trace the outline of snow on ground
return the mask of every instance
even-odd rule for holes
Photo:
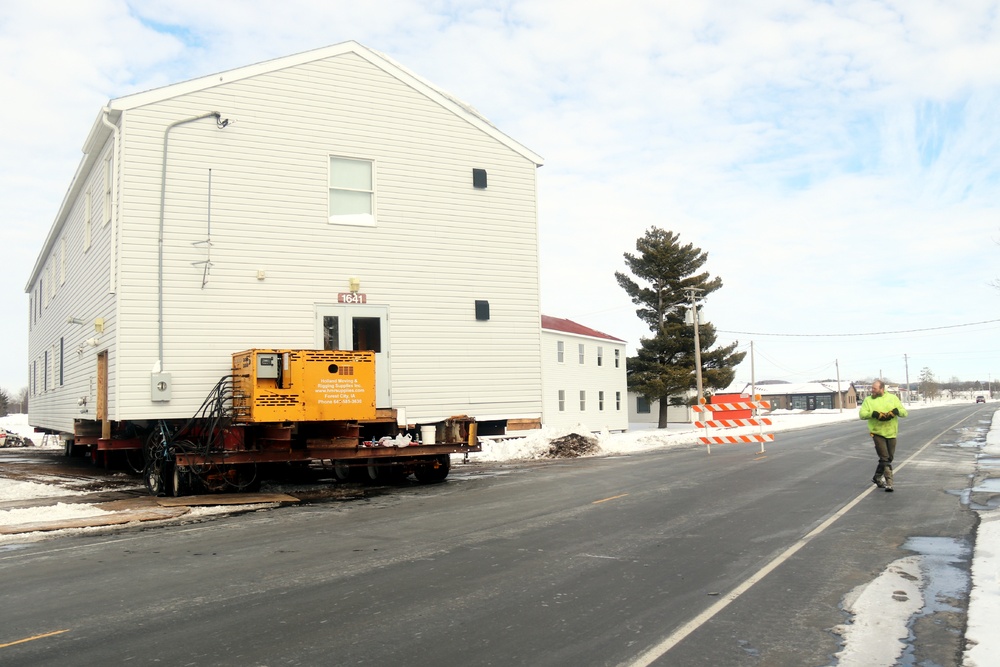
[[[912,615],[935,601],[925,600],[919,583],[927,556],[911,556],[896,561],[874,580],[855,589],[845,600],[845,609],[853,614],[851,622],[836,629],[843,637],[844,647],[838,655],[840,665],[894,665],[903,649]],[[963,667],[984,667],[995,664],[995,656],[1000,654],[1000,633],[995,632],[1000,616],[1000,509],[979,511],[981,523],[978,529],[972,566],[966,637],[968,647],[964,654]],[[624,455],[675,446],[696,444],[705,431],[690,424],[671,424],[665,429],[639,427],[625,433],[596,433],[600,448],[596,455]],[[471,461],[494,462],[545,458],[553,439],[576,432],[587,433],[581,429],[543,429],[524,433],[517,437],[483,437],[483,452],[468,455]],[[710,435],[731,435],[760,432],[775,433],[840,421],[859,421],[856,409],[840,410],[795,411],[779,410],[767,415],[773,423],[765,428],[711,429]],[[96,516],[104,511],[89,505],[57,503],[51,506],[0,511],[0,525]],[[48,485],[3,479],[0,483],[0,501],[71,495],[75,492]],[[43,439],[28,426],[26,414],[0,417],[0,427],[31,438],[39,446]],[[1000,459],[1000,421],[994,413],[995,426],[990,429],[980,456]],[[968,398],[909,405],[910,410],[968,403]],[[0,539],[0,543],[32,541],[40,536],[30,533]],[[206,516],[232,508],[193,508],[191,516]],[[887,618],[887,595],[907,604],[892,604],[895,614]],[[859,423],[859,438],[867,440],[863,423]],[[61,443],[53,439],[46,447],[61,447]],[[884,660],[872,661],[881,648]],[[67,532],[84,532],[93,529],[75,529]],[[262,503],[261,509],[273,506]]]

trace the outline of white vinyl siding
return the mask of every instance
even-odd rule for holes
[[[593,433],[606,429],[610,431],[628,430],[628,413],[620,398],[628,390],[624,367],[616,368],[612,364],[582,363],[559,363],[559,351],[575,345],[578,352],[578,358],[586,362],[586,349],[589,345],[602,350],[601,355],[610,350],[617,351],[624,350],[625,343],[606,338],[599,338],[546,329],[542,329],[543,356],[543,381],[546,388],[542,426],[558,428],[583,428]],[[612,409],[605,401],[605,397],[610,396],[613,391],[617,401]],[[566,402],[567,391],[574,401],[567,409]]]
[[[103,196],[102,216],[103,224],[109,223],[112,218],[114,195],[114,155],[110,151],[104,160],[103,187]]]
[[[90,250],[92,242],[93,227],[92,210],[93,206],[92,197],[92,192],[88,189],[85,195],[84,225],[83,246],[84,251]]]
[[[334,303],[355,275],[370,304],[386,305],[392,358],[391,398],[410,423],[435,421],[460,413],[483,419],[541,419],[542,409],[535,163],[463,117],[359,56],[349,53],[157,100],[122,112],[115,222],[95,230],[94,247],[85,257],[69,252],[66,280],[73,312],[62,312],[86,320],[84,325],[66,327],[66,368],[65,405],[37,405],[46,426],[72,431],[72,417],[82,418],[75,398],[89,394],[98,351],[109,350],[109,417],[114,420],[190,417],[230,366],[232,353],[255,347],[315,348],[316,307]],[[330,225],[330,156],[362,156],[372,163],[374,226]],[[157,245],[164,132],[169,123],[215,110],[236,122],[221,130],[212,118],[176,126],[170,131],[164,188],[163,274],[164,371],[172,375],[173,393],[170,402],[150,402],[150,372],[157,360]],[[65,220],[71,248],[83,248],[83,207],[74,205]],[[93,333],[96,316],[107,321],[98,346],[75,351]],[[205,245],[210,202],[212,267],[203,288]],[[472,188],[472,167],[489,169],[489,189]],[[479,298],[490,301],[491,320],[477,323],[473,306]],[[110,253],[116,252],[117,292],[107,294]],[[102,164],[98,159],[84,187],[100,187]],[[110,248],[111,230],[118,227],[117,248]],[[42,343],[42,326],[31,331]],[[210,199],[207,170],[213,170]]]

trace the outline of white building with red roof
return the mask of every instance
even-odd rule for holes
[[[541,315],[542,341],[543,425],[547,427],[578,427],[582,431],[623,431],[628,429],[628,396],[627,391],[625,341],[567,319]]]

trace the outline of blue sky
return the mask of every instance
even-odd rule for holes
[[[757,379],[804,381],[832,377],[857,380],[879,374],[902,381],[907,354],[911,381],[926,366],[941,380],[1000,378],[1000,291],[992,284],[1000,274],[1000,2],[766,0],[759,2],[630,0],[586,6],[567,0],[531,0],[506,2],[387,0],[373,4],[332,0],[217,0],[0,2],[0,83],[4,92],[0,144],[0,220],[8,279],[0,292],[1,331],[0,387],[15,391],[26,384],[27,298],[22,289],[82,154],[79,150],[101,106],[114,97],[352,39],[385,54],[476,108],[500,129],[547,159],[539,174],[542,300],[544,313],[570,319],[630,341],[630,354],[646,331],[613,276],[636,241],[652,225],[672,230],[709,253],[708,270],[725,282],[705,307],[723,342],[755,343]],[[748,361],[737,377],[750,381]]]

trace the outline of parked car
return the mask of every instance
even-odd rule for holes
[[[985,403],[986,401],[985,397],[981,395],[977,396],[976,397],[976,403]]]

